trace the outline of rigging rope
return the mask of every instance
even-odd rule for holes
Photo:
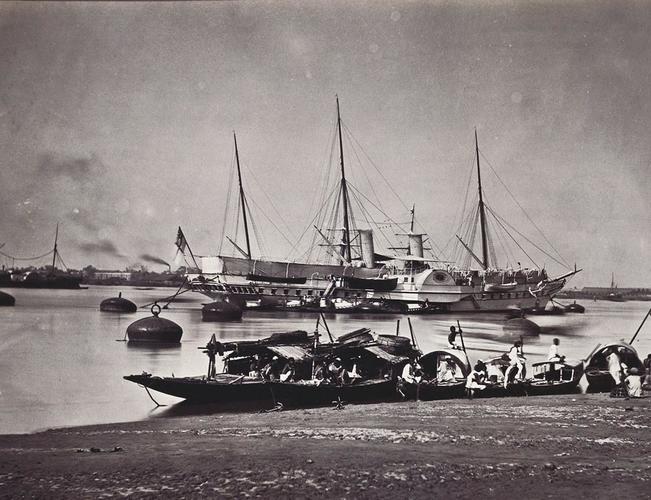
[[[535,261],[526,251],[519,243],[510,233],[502,223],[506,224],[513,230],[544,254],[551,258],[553,260],[560,264],[554,257],[548,254],[516,229],[505,220],[493,211],[492,208],[487,206],[490,213],[494,216],[497,221],[503,228],[508,235],[523,252],[536,267],[539,267]]]
[[[0,255],[13,260],[23,261],[38,260],[50,255],[55,251],[51,250],[46,253],[35,257],[27,257],[29,258],[21,257],[16,257],[8,254],[4,252],[0,251]]]
[[[222,225],[222,231],[220,241],[218,254],[221,255],[222,251],[228,218],[229,209],[230,205],[231,195],[233,188],[233,180],[235,168],[235,153],[233,149],[233,153],[231,161],[231,165],[229,170],[229,174],[227,186],[227,192],[226,203]]]
[[[570,269],[573,268],[565,260],[558,250],[555,248],[542,231],[535,223],[531,218],[526,211],[511,192],[507,186],[502,180],[490,163],[483,154],[480,149],[480,153],[495,175],[506,190],[514,201],[522,211],[525,215],[529,221],[534,227],[542,236],[547,243],[556,253],[562,262],[556,261],[558,263],[565,266]]]

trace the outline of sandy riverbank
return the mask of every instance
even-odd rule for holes
[[[578,395],[557,397],[533,397],[349,406],[340,411],[328,408],[258,414],[225,414],[159,418],[131,423],[53,430],[36,434],[0,436],[0,497],[66,497],[70,498],[187,496],[238,497],[393,497],[466,498],[545,498],[575,492],[586,498],[648,498],[651,494],[651,399],[633,400],[612,399],[605,395]]]

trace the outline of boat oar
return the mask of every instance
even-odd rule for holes
[[[460,337],[462,345],[462,348],[464,352],[467,356],[465,345],[462,331],[459,320],[457,320],[457,324]]]
[[[414,348],[414,349],[418,349],[418,344],[417,344],[413,328],[410,318],[408,316],[408,323],[412,340],[412,344]]]
[[[649,310],[645,316],[637,330],[629,343],[630,344],[632,345],[637,336],[640,331],[646,320],[651,314],[651,309],[649,309]]]
[[[400,335],[399,334],[400,328],[400,319],[397,320],[396,331],[396,336]]]
[[[334,343],[334,340],[327,324],[324,314],[321,311],[320,315],[329,337],[331,343]]]

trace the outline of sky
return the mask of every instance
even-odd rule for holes
[[[349,160],[350,182],[362,191],[371,189],[394,220],[408,220],[407,206],[416,205],[417,218],[437,248],[443,248],[455,234],[474,157],[474,129],[478,133],[487,203],[533,241],[544,241],[492,173],[493,169],[567,263],[585,269],[570,286],[609,286],[612,272],[619,286],[651,286],[651,167],[651,2],[409,2],[378,1],[162,3],[1,3],[0,11],[0,244],[8,255],[27,257],[46,253],[52,246],[56,224],[60,222],[59,249],[67,267],[121,268],[143,261],[143,255],[172,261],[177,227],[181,225],[195,254],[214,254],[220,249],[233,165],[233,130],[237,135],[245,186],[267,256],[286,257],[291,245],[309,224],[328,161],[338,94],[343,122],[360,147]],[[535,261],[558,275],[566,269],[541,255]],[[355,153],[368,154],[373,163],[355,170]]]

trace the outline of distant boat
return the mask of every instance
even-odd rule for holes
[[[614,279],[614,273],[612,273],[611,282],[611,288],[610,286],[611,292],[606,295],[605,300],[616,302],[625,302],[626,299],[621,292],[617,292],[617,286]]]
[[[0,287],[18,288],[63,289],[80,289],[82,278],[81,274],[57,269],[56,266],[57,259],[61,260],[58,250],[58,223],[57,225],[54,244],[51,269],[47,270],[30,270],[25,272],[13,269],[0,271]]]

